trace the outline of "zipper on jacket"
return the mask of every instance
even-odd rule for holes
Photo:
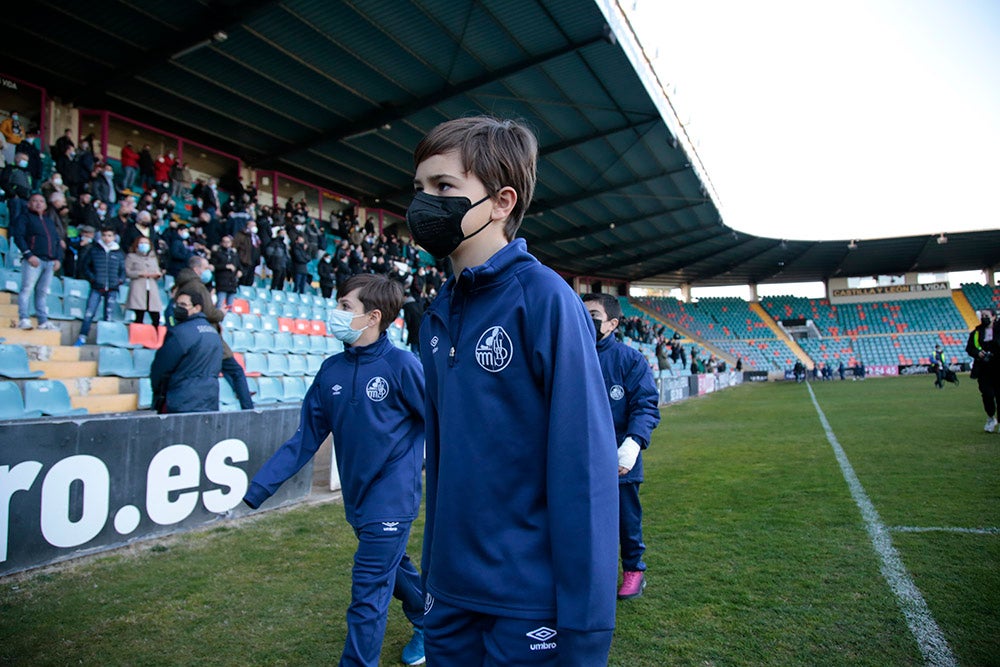
[[[460,340],[464,322],[464,316],[465,312],[464,303],[465,299],[463,293],[461,304],[456,303],[459,294],[456,289],[452,294],[451,310],[458,310],[458,325],[455,334],[452,338],[452,344],[449,351],[448,363],[449,367],[454,367],[457,363],[456,345]],[[451,317],[449,312],[449,322]]]
[[[353,405],[358,403],[358,393],[357,386],[360,363],[360,356],[355,353],[354,358],[355,365],[352,386],[352,390],[350,403]]]

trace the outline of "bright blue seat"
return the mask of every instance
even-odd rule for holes
[[[285,302],[282,306],[281,310],[280,317],[285,317],[294,319],[298,317],[299,305],[293,303]]]
[[[279,378],[263,376],[258,379],[258,390],[256,394],[253,398],[255,404],[272,404],[280,401],[284,393],[282,384]]]
[[[131,350],[114,347],[99,347],[98,370],[98,376],[115,376],[125,378],[135,378],[144,377],[143,373],[137,371],[134,364]],[[144,376],[149,376],[147,371]]]
[[[300,295],[295,292],[285,292],[284,300],[286,304],[290,304],[297,305],[301,302]]]
[[[62,382],[53,380],[33,380],[25,383],[24,388],[25,409],[31,411],[39,411],[46,415],[55,416],[70,416],[88,414],[88,410],[84,408],[72,408],[68,391]]]
[[[28,356],[25,348],[17,344],[4,344],[0,346],[0,376],[15,379],[23,379],[38,378],[44,375],[44,371],[34,371],[30,369]]]
[[[287,369],[284,375],[295,376],[302,376],[306,374],[308,369],[306,357],[310,355],[300,354],[291,354],[286,356],[287,362]]]
[[[76,320],[83,320],[86,309],[86,298],[75,296],[65,295],[63,298],[63,313],[69,318]]]
[[[266,354],[267,360],[267,368],[263,375],[270,376],[283,376],[288,374],[288,359],[286,355],[281,353]]]
[[[254,300],[257,295],[257,291],[255,287],[251,286],[240,285],[238,288],[238,292],[239,296],[248,300]]]
[[[269,315],[261,316],[261,330],[274,333],[279,331],[279,323],[276,315]]]
[[[22,394],[20,389],[16,383],[7,381],[0,381],[0,420],[35,418],[43,416],[40,410],[29,411],[25,410]]]
[[[305,381],[303,377],[283,377],[281,380],[283,391],[281,402],[301,402],[305,396],[307,388]]]
[[[344,345],[339,339],[332,337],[326,337],[325,339],[327,346],[327,350],[328,354],[338,354],[344,351]]]
[[[130,343],[128,327],[121,322],[105,321],[97,321],[97,345],[102,346],[111,346],[126,349],[133,349],[141,347],[141,345]]]
[[[297,308],[295,317],[298,319],[311,319],[312,315],[313,307],[310,305],[304,304],[300,304]]]
[[[284,304],[286,301],[286,294],[288,293],[278,290],[271,290],[270,293],[271,299],[270,299],[273,303],[280,304]]]
[[[74,319],[72,316],[68,315],[64,312],[64,303],[61,297],[50,293],[46,299],[48,310],[48,318],[51,320],[70,320]],[[54,284],[59,281],[53,281]]]
[[[222,324],[223,328],[228,329],[243,329],[242,318],[240,314],[230,311],[225,314]]]

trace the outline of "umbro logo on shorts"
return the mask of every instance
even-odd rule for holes
[[[526,636],[537,641],[537,643],[530,644],[529,648],[533,651],[544,650],[551,650],[557,648],[557,642],[548,640],[556,638],[557,631],[547,627],[542,626],[525,634]]]
[[[382,522],[383,532],[397,532],[398,528],[399,522]]]

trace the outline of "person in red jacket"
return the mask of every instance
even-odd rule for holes
[[[139,160],[139,153],[135,151],[132,146],[131,142],[127,141],[121,151],[121,165],[123,169],[123,173],[122,190],[131,190],[138,174]]]
[[[170,172],[175,162],[173,152],[166,154],[161,154],[154,164],[154,179],[157,184],[164,184],[165,187],[169,185],[170,177]]]

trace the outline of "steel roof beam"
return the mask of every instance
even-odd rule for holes
[[[578,193],[570,196],[554,200],[541,200],[534,202],[530,208],[532,215],[539,215],[547,211],[574,204],[584,200],[620,190],[636,185],[643,184],[665,177],[673,176],[690,170],[691,166],[687,164],[684,168],[662,171],[647,177],[625,183],[612,184],[600,190],[582,190]],[[684,199],[690,203],[705,203],[709,199],[699,200]]]
[[[528,239],[537,244],[550,244],[583,239],[602,232],[611,230],[608,226],[600,228],[578,228],[559,234],[543,235],[532,233]],[[624,220],[614,220],[615,230],[641,223],[660,216],[669,215],[704,205],[707,201],[699,201],[672,208],[666,208],[650,213],[646,213]]]
[[[160,39],[146,50],[141,57],[125,60],[125,65],[104,78],[89,80],[80,84],[68,97],[79,106],[85,106],[96,103],[116,86],[137,76],[156,66],[169,62],[176,55],[209,43],[217,33],[231,30],[253,19],[254,15],[280,0],[253,0],[237,3],[213,2],[193,20],[175,32],[163,33]]]
[[[367,133],[433,106],[443,101],[474,90],[495,81],[504,79],[599,42],[612,43],[609,29],[606,25],[601,34],[578,43],[571,43],[564,46],[513,64],[454,85],[448,86],[430,95],[415,99],[407,103],[388,107],[382,110],[367,114],[361,119],[331,127],[304,140],[271,151],[267,164],[275,162],[288,155],[308,148],[320,142],[339,141],[352,136]]]

